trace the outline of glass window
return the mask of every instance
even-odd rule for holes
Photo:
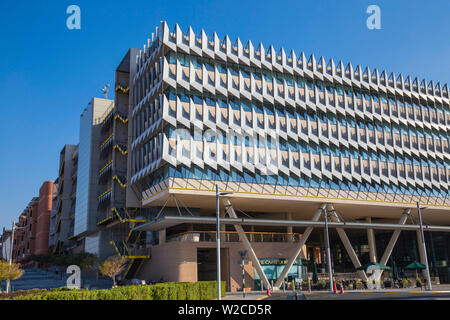
[[[239,76],[238,69],[234,67],[230,67],[232,68],[229,68],[230,74],[236,76],[238,76],[238,74]]]
[[[303,88],[305,87],[305,83],[304,79],[298,78],[297,79],[297,85],[299,88]]]
[[[189,96],[183,93],[181,93],[180,95],[179,93],[179,98],[181,102],[189,102]]]
[[[330,93],[334,93],[334,89],[335,91],[334,87],[333,87],[329,85],[326,86],[328,92]]]
[[[211,71],[213,72],[215,71],[214,64],[209,63],[205,63],[205,67],[207,71]]]
[[[205,97],[205,101],[208,106],[215,106],[215,104],[216,104],[214,99],[207,97]]]
[[[176,64],[176,53],[172,52],[170,52],[169,56],[169,60],[168,58],[170,64]]]
[[[191,57],[192,65],[193,63],[194,68],[201,69],[202,67],[201,62],[200,64],[196,57]]]
[[[196,104],[202,104],[203,102],[201,97],[194,95],[193,98],[193,102]]]
[[[265,81],[270,82],[272,82],[272,75],[267,72],[264,72],[264,77]]]
[[[217,64],[217,68],[219,72],[219,73],[226,74],[226,70],[225,65],[221,64]]]

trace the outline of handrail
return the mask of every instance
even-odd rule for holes
[[[120,91],[125,94],[126,93],[130,92],[129,91],[129,87],[125,88],[120,85],[117,85],[115,89],[115,91]]]
[[[256,234],[283,235],[296,235],[300,236],[303,234],[299,233],[289,233],[269,232],[256,232],[246,231],[243,233],[248,234]],[[180,236],[192,233],[207,233],[216,234],[216,231],[207,231],[201,230],[203,231],[188,231],[176,234],[172,236]],[[220,233],[227,234],[238,234],[238,232],[234,231],[220,231]]]
[[[113,176],[112,180],[115,180],[122,188],[126,188],[127,184],[126,183],[122,183],[122,182],[118,176],[116,175],[114,176]]]
[[[99,199],[105,195],[109,192],[113,191],[112,190],[112,188],[110,188],[108,189],[97,197],[97,199]]]
[[[99,174],[103,171],[111,164],[112,164],[113,160],[111,159],[103,168],[99,170],[98,174]]]
[[[114,117],[115,121],[117,119],[124,123],[125,125],[128,121],[128,118],[124,118],[119,114],[118,114]]]
[[[99,146],[99,150],[100,149],[114,136],[114,132],[112,132],[110,136]]]
[[[122,152],[122,155],[127,155],[128,153],[128,151],[127,150],[123,150],[117,143],[116,145],[114,145],[113,149],[117,149],[121,154]]]
[[[126,208],[123,208],[126,215],[126,217],[124,218],[120,216],[118,209],[114,207],[110,210],[114,213],[115,213],[121,223],[128,222],[132,222],[139,223],[148,222],[148,220],[142,219],[133,219]]]
[[[297,233],[289,233],[267,232],[245,232],[245,234],[249,236],[251,242],[290,242],[301,238],[301,234]],[[167,237],[167,241],[175,241],[179,238],[190,235],[197,234],[201,237],[198,241],[214,241],[216,233],[216,231],[188,231],[172,235]],[[221,235],[226,237],[225,241],[230,241],[234,241],[235,237],[238,233],[235,231],[220,231]],[[231,240],[230,239],[230,235],[234,236]],[[181,239],[177,241],[183,241],[183,239]],[[203,237],[201,236],[203,233]],[[184,239],[188,241],[188,239]]]

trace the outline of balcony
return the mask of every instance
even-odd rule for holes
[[[301,234],[295,233],[286,233],[264,232],[245,232],[246,235],[250,242],[297,242],[301,239]],[[189,231],[187,232],[181,233],[170,236],[167,237],[167,242],[216,242],[216,231]],[[231,231],[220,231],[221,241],[228,242],[239,242],[239,236],[237,232]]]

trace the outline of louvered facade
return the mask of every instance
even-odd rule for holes
[[[294,52],[241,42],[239,38],[232,42],[227,35],[222,41],[217,35],[207,36],[203,30],[197,34],[190,28],[184,33],[177,24],[172,32],[164,21],[139,55],[131,88],[129,150],[128,180],[137,191],[137,199],[144,206],[153,206],[166,194],[173,192],[212,195],[216,182],[221,190],[231,191],[241,197],[253,198],[259,196],[310,201],[329,201],[393,204],[409,206],[416,202],[442,209],[449,209],[450,156],[449,143],[450,117],[448,85],[356,66]]]

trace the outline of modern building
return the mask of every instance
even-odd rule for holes
[[[76,195],[78,156],[78,145],[74,145],[66,144],[60,152],[59,167],[59,173],[56,181],[58,188],[53,203],[53,210],[51,215],[50,234],[49,245],[52,249],[52,253],[59,254],[63,253],[76,243],[69,238],[73,236],[74,228],[74,222]]]
[[[215,222],[216,186],[225,194],[220,199],[223,243],[221,250],[222,276],[229,290],[240,290],[242,276],[239,251],[247,249],[246,282],[257,288],[261,281],[279,286],[283,279],[301,277],[303,271],[294,264],[300,258],[324,262],[323,218],[326,213],[332,224],[332,246],[343,249],[333,255],[334,270],[345,269],[345,263],[349,263],[353,272],[366,259],[384,264],[392,263],[392,253],[399,236],[410,235],[419,243],[416,203],[424,207],[424,222],[435,227],[428,229],[448,240],[449,212],[450,153],[449,144],[450,114],[448,85],[340,62],[268,47],[225,37],[221,40],[216,33],[209,37],[203,30],[197,34],[190,28],[183,32],[177,24],[171,31],[165,21],[143,48],[139,50],[135,68],[130,74],[128,125],[129,135],[126,203],[128,207],[155,208],[156,218],[133,229],[155,235],[156,245],[151,246],[151,259],[145,262],[139,273],[140,278],[180,281],[215,280]],[[367,250],[356,250],[355,239],[363,239]],[[357,276],[367,281],[369,275],[360,271]],[[357,224],[349,230],[349,221]],[[423,251],[418,254],[423,262]]]
[[[109,240],[109,248],[103,248],[102,258],[113,254],[117,254],[132,259],[125,274],[126,279],[132,277],[137,271],[143,261],[149,258],[146,246],[146,233],[138,232],[139,233],[130,232],[132,227],[147,220],[146,216],[152,211],[126,205],[127,192],[134,192],[127,188],[128,139],[129,125],[128,115],[129,105],[130,74],[135,74],[137,56],[140,50],[131,48],[123,58],[115,71],[115,91],[114,104],[105,112],[100,121],[101,142],[99,146],[100,162],[98,173],[98,182],[100,190],[98,198],[97,226],[102,237]]]
[[[49,253],[49,240],[50,218],[51,213],[52,209],[52,205],[53,199],[56,194],[56,189],[57,187],[54,181],[45,181],[42,185],[39,191],[38,204],[37,210],[36,225],[35,246],[33,254],[40,255],[44,255]]]
[[[78,151],[78,162],[76,187],[77,193],[75,205],[74,230],[73,239],[77,241],[79,249],[99,255],[101,248],[108,248],[108,239],[104,239],[100,236],[96,225],[99,200],[105,192],[105,190],[101,190],[98,184],[98,173],[101,168],[100,150],[99,147],[102,142],[101,127],[101,122],[105,115],[114,105],[114,101],[107,99],[93,98],[80,116],[80,133]]]

